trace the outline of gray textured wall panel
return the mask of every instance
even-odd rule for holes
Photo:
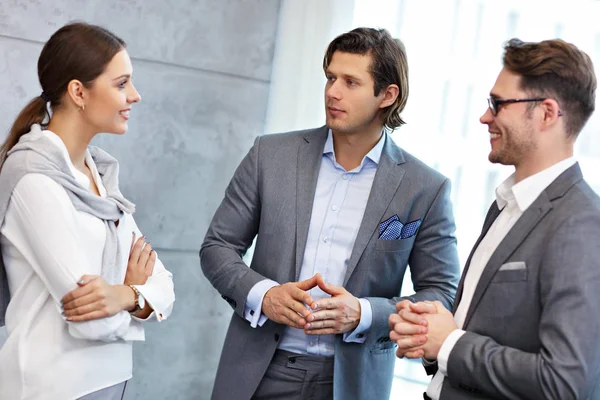
[[[163,262],[174,274],[177,297],[173,314],[165,323],[154,323],[146,326],[146,343],[135,343],[134,350],[135,355],[134,378],[128,383],[127,400],[164,399],[208,399],[211,392],[226,328],[233,312],[227,303],[221,299],[203,275],[199,266],[197,254],[165,251],[159,251],[159,256]]]
[[[17,115],[26,104],[35,96],[39,95],[41,90],[37,78],[37,59],[42,48],[41,44],[9,39],[0,36],[0,139],[3,140]]]
[[[268,85],[260,82],[143,62],[134,62],[134,82],[142,96],[142,101],[132,108],[129,132],[124,136],[100,135],[94,142],[114,155],[121,163],[121,180],[123,192],[137,204],[136,218],[145,221],[146,235],[158,246],[176,249],[197,250],[215,209],[221,200],[223,192],[237,165],[252,143],[255,136],[262,133],[268,93]]]
[[[86,1],[64,0],[43,1],[37,0],[1,0],[0,5],[0,34],[14,37],[43,42],[59,27],[72,20],[84,20],[102,25],[112,30],[128,43],[135,57],[233,74],[263,80],[269,80],[273,57],[279,0],[178,0],[170,2],[154,0],[128,0]]]
[[[177,299],[173,316],[164,323],[147,325],[147,342],[136,344],[134,350],[134,377],[128,386],[127,400],[209,399],[223,341],[231,310],[201,274],[198,251],[208,224],[238,163],[249,149],[255,136],[264,132],[266,109],[280,0],[179,0],[171,3],[155,0],[118,0],[96,1],[58,0],[0,0],[0,110],[0,139],[4,138],[17,114],[30,99],[40,93],[37,77],[37,59],[44,43],[54,31],[66,22],[77,19],[106,26],[125,39],[134,64],[134,82],[142,96],[142,102],[133,108],[128,133],[122,137],[101,134],[94,142],[116,156],[120,160],[122,191],[137,204],[136,220],[140,228],[159,250],[160,258],[174,274]],[[0,345],[5,341],[5,331],[0,328]]]

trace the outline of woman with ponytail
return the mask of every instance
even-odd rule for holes
[[[132,83],[132,65],[123,41],[103,28],[83,23],[73,23],[58,29],[44,46],[38,61],[38,76],[43,91],[21,111],[0,150],[0,326],[7,325],[8,338],[0,351],[0,399],[68,400],[73,399],[122,399],[127,380],[132,377],[132,341],[144,340],[144,322],[165,320],[170,314],[174,300],[172,276],[164,267],[137,227],[133,218],[134,206],[119,190],[117,160],[89,143],[97,133],[125,134],[131,106],[141,100]]]

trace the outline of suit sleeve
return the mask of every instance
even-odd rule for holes
[[[371,331],[376,333],[376,336],[387,337],[389,333],[388,319],[390,314],[395,313],[395,304],[405,298],[415,302],[427,300],[432,301],[439,301],[447,308],[451,310],[459,281],[460,271],[455,234],[455,224],[450,197],[451,191],[451,185],[449,180],[445,179],[440,186],[436,195],[424,218],[414,243],[409,260],[409,265],[415,294],[401,298],[397,297],[392,299],[376,298],[368,298],[373,310],[373,320]]]
[[[243,254],[247,251],[258,231],[260,216],[261,204],[259,192],[259,162],[260,136],[238,167],[226,190],[224,198],[217,210],[208,229],[200,251],[200,259],[203,272],[212,285],[231,306],[240,317],[245,318],[244,313],[245,304],[250,291],[258,282],[267,279],[250,268],[242,260]]]
[[[596,212],[586,212],[572,217],[560,227],[550,240],[542,262],[539,279],[541,292],[542,308],[539,333],[541,347],[538,353],[525,352],[501,345],[491,338],[467,331],[457,342],[451,352],[448,362],[448,378],[453,386],[474,388],[492,397],[516,399],[526,398],[535,399],[558,399],[562,400],[590,398],[600,369],[600,319],[597,314],[600,301],[600,266],[597,240],[591,238],[600,238],[600,215]]]

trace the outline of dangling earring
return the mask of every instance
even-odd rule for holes
[[[79,107],[79,111],[83,113],[85,109],[85,104],[83,104]]]

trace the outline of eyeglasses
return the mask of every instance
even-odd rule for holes
[[[498,112],[500,106],[504,104],[514,103],[527,102],[534,102],[547,100],[544,98],[536,98],[514,99],[499,99],[490,96],[487,100],[488,100],[488,104],[491,111],[494,116],[496,116]],[[558,115],[561,115],[560,110]]]

